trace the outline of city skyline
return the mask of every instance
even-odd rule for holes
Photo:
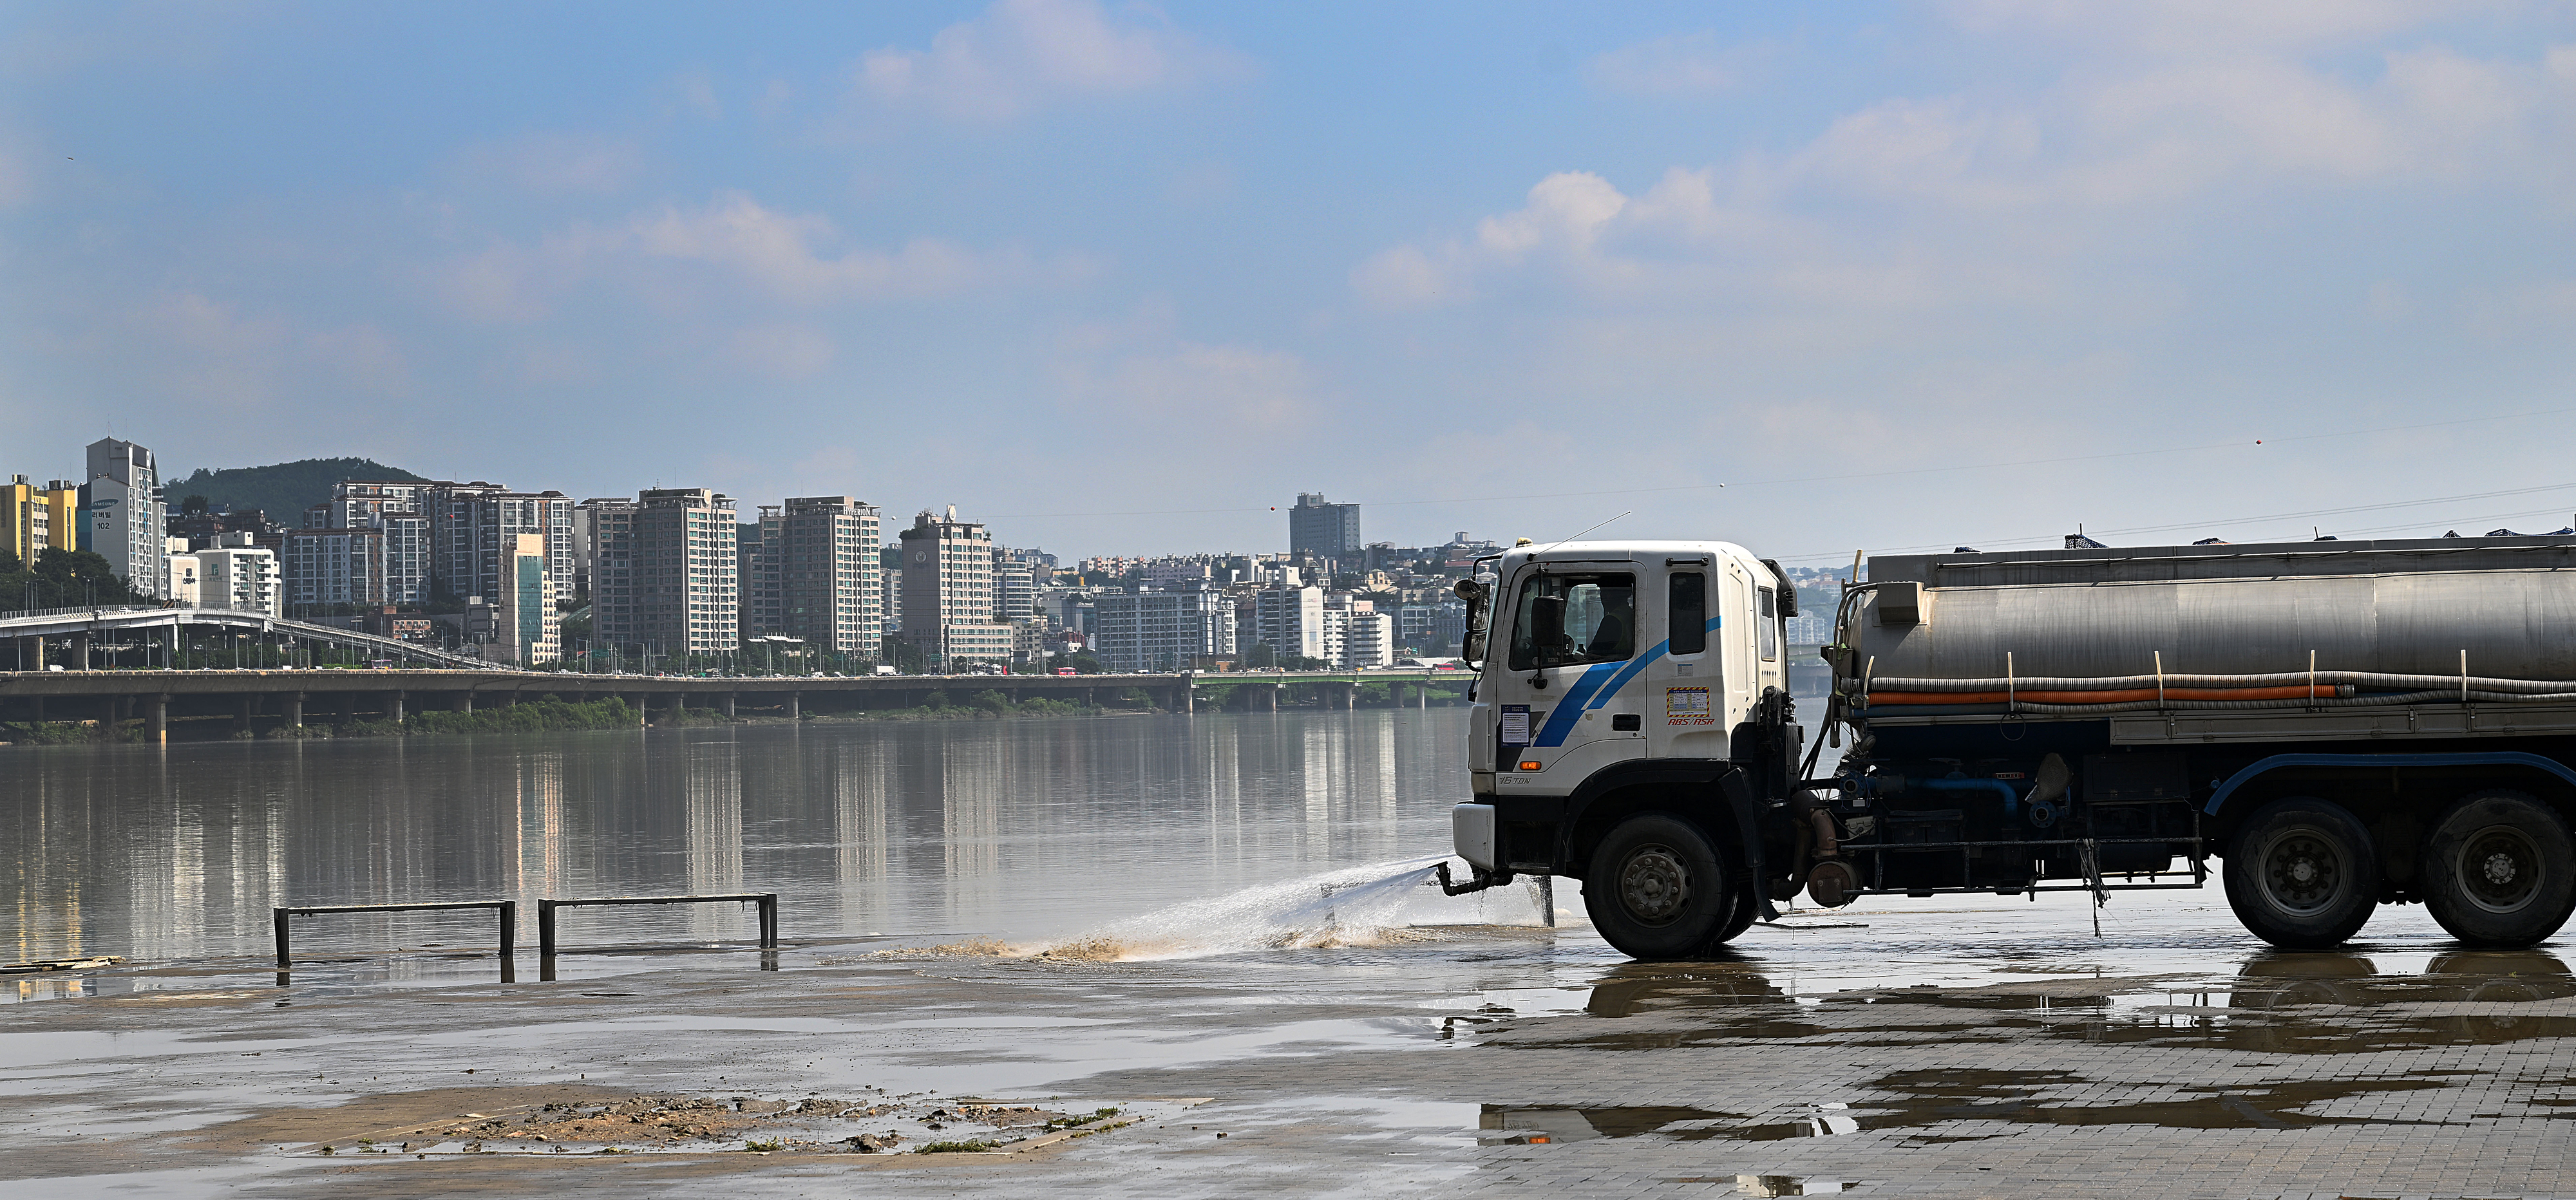
[[[1076,556],[1252,546],[1299,491],[1366,505],[1377,538],[1416,545],[1457,527],[1550,540],[1623,512],[1623,537],[1725,537],[1787,560],[1925,544],[2044,544],[2064,530],[2197,522],[2233,541],[2389,526],[2506,525],[2576,494],[2478,498],[2502,480],[2548,484],[2576,353],[2562,333],[2576,276],[2564,182],[2576,125],[2576,11],[2535,3],[2229,8],[2189,0],[2091,8],[2012,0],[1796,10],[1757,6],[1276,11],[1007,1],[776,9],[753,21],[622,13],[610,55],[585,16],[507,9],[17,10],[0,38],[0,411],[25,462],[62,462],[102,434],[156,443],[178,469],[358,453],[428,474],[546,482],[576,496],[687,484],[744,496],[856,494],[896,512],[948,502]],[[940,455],[910,454],[885,434],[930,411],[960,430]],[[2015,480],[2008,512],[1986,481]]]

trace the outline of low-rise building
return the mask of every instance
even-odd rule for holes
[[[197,577],[198,607],[264,613],[273,616],[284,616],[277,556],[270,550],[244,544],[192,552]],[[246,543],[250,535],[229,533],[226,538],[240,538]]]

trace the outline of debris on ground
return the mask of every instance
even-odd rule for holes
[[[413,1129],[399,1144],[401,1152],[627,1153],[642,1150],[745,1150],[756,1153],[942,1153],[992,1149],[1027,1137],[1073,1129],[1118,1115],[1122,1110],[1105,1106],[1085,1116],[1022,1103],[934,1098],[839,1098],[816,1095],[791,1100],[739,1095],[721,1097],[647,1094],[616,1101],[585,1103],[559,1102],[502,1114],[475,1113]],[[393,1147],[366,1141],[360,1153],[385,1153]],[[856,1133],[847,1132],[849,1122],[868,1122],[873,1128]]]

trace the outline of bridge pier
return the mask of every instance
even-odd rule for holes
[[[159,694],[150,698],[147,703],[148,735],[151,742],[157,745],[167,745],[167,710],[170,697],[166,694]]]
[[[299,729],[303,727],[303,710],[306,697],[304,692],[299,691],[286,694],[283,698],[286,726]]]
[[[786,697],[786,713],[791,721],[801,720],[801,692],[790,691]]]
[[[1176,689],[1178,697],[1177,711],[1190,715],[1194,715],[1195,707],[1194,687],[1189,683],[1185,682]]]
[[[89,669],[90,636],[87,630],[75,632],[72,636],[73,670],[84,671]]]
[[[729,692],[722,696],[721,705],[723,715],[730,719],[736,717],[737,701],[737,694]]]
[[[258,708],[258,692],[246,692],[241,696],[238,729],[247,732],[255,732],[255,720]]]
[[[457,711],[470,714],[474,711],[474,693],[469,689],[459,693],[459,698],[456,705]]]
[[[1279,698],[1286,685],[1282,684],[1274,684],[1267,692],[1268,706],[1268,711],[1275,714],[1278,710]]]
[[[405,719],[405,703],[407,696],[406,691],[396,690],[390,693],[389,717],[396,724],[402,724]]]

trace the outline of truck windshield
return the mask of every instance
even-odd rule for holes
[[[1634,575],[1598,573],[1567,574],[1547,573],[1525,577],[1519,591],[1509,666],[1513,670],[1627,660],[1634,655],[1635,614]]]

